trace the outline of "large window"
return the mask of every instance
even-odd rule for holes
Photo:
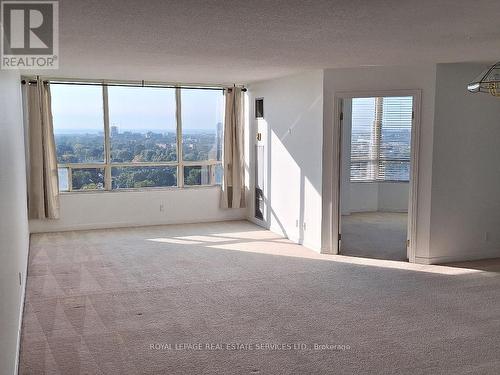
[[[57,153],[60,191],[133,189],[151,187],[176,187],[220,184],[222,180],[222,139],[224,99],[223,90],[141,87],[57,84],[51,85],[53,122]]]
[[[224,106],[223,96],[219,92],[210,90],[195,90],[186,89],[181,90],[182,116],[182,158],[185,166],[183,171],[184,179],[184,185],[202,185],[215,183],[219,185],[222,181],[222,150],[223,140],[222,136],[223,128],[223,124],[222,117]],[[209,161],[200,166],[199,161]]]
[[[351,161],[350,174],[351,181],[356,182],[389,181],[409,181],[410,166],[411,135],[413,112],[413,97],[386,97],[356,98],[352,99]]]

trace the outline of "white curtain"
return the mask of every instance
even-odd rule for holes
[[[225,112],[224,135],[224,149],[223,151],[224,175],[222,186],[221,208],[242,208],[246,206],[245,199],[244,156],[243,97],[241,88],[235,87],[225,89],[226,97]]]
[[[25,95],[29,142],[28,146],[29,162],[28,187],[28,211],[30,219],[59,219],[58,178],[57,162],[52,120],[50,88],[49,84],[38,80],[37,83],[27,83]]]

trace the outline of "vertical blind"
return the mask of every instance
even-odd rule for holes
[[[384,181],[409,181],[410,165],[411,131],[412,125],[413,99],[410,95],[403,97],[386,97],[356,98],[352,99],[351,159],[350,176],[351,181],[357,182]]]

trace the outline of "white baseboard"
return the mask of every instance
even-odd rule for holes
[[[30,230],[30,233],[41,233],[62,232],[69,231],[90,230],[105,229],[122,228],[137,227],[156,226],[167,225],[186,224],[190,224],[214,222],[231,221],[246,220],[246,216],[242,215],[233,217],[225,218],[218,217],[214,218],[207,218],[195,220],[191,219],[187,220],[173,220],[171,221],[167,220],[163,221],[143,222],[112,222],[100,223],[80,224],[56,225]]]
[[[286,238],[292,242],[305,247],[321,254],[321,245],[302,240],[297,237],[289,235],[283,232],[283,230],[279,227],[274,227],[269,225],[269,224],[254,217],[247,217],[247,220],[261,227],[270,231]]]
[[[391,213],[407,213],[408,211],[407,207],[406,209],[379,209],[375,210],[367,209],[357,209],[351,210],[347,213],[343,213],[341,214],[346,216],[349,215],[353,213],[374,213],[378,212]]]
[[[426,265],[449,263],[470,261],[496,258],[500,258],[500,249],[495,249],[497,250],[492,250],[475,253],[466,253],[450,255],[433,257],[425,258],[427,257],[416,257],[415,262],[421,264],[428,264]]]
[[[28,259],[26,261],[26,267],[23,273],[23,276],[21,280],[21,290],[19,315],[18,334],[16,346],[15,369],[14,374],[19,374],[19,366],[21,345],[22,331],[22,327],[24,312],[26,294],[28,271],[29,260],[30,244],[30,237],[28,240],[28,248],[27,255]]]
[[[265,221],[257,219],[257,218],[251,216],[247,216],[249,217],[246,217],[246,220],[255,224],[261,227],[269,230],[269,226]]]

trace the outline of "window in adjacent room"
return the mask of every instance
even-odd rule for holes
[[[350,170],[350,180],[354,182],[393,181],[409,181],[412,119],[413,113],[413,97],[387,97],[353,98],[352,103],[351,159]]]

